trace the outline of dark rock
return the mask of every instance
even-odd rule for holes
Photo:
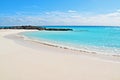
[[[72,31],[72,29],[62,29],[58,28],[60,29],[52,28],[48,28],[44,30],[51,31]]]
[[[34,30],[41,30],[54,31],[72,31],[72,29],[63,29],[59,28],[61,29],[55,28],[48,28],[36,26],[27,25],[29,26],[17,26],[5,27],[0,28],[1,29],[21,29]]]

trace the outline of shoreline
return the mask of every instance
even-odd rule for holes
[[[116,61],[102,58],[98,58],[99,55],[84,54],[77,51],[55,47],[50,46],[36,43],[36,42],[25,40],[23,38],[16,36],[18,33],[26,31],[27,30],[5,30],[1,31],[0,29],[0,48],[1,46],[0,55],[0,79],[3,80],[49,80],[47,79],[52,80],[119,80],[120,78],[120,63]]]
[[[42,43],[45,45],[47,45],[55,47],[61,47],[62,48],[74,50],[87,53],[94,54],[99,54],[109,56],[116,56],[120,57],[120,54],[119,54],[120,49],[118,48],[106,47],[90,46],[89,44],[89,46],[85,45],[87,46],[81,45],[79,43],[79,46],[75,44],[76,45],[72,44],[67,44],[63,42],[57,42],[53,40],[48,41],[50,40],[48,39],[49,40],[45,39],[42,39],[42,36],[40,40],[40,38],[34,38],[33,36],[33,38],[23,35],[25,34],[20,33],[19,35],[25,38],[26,39],[31,40],[35,42]],[[119,51],[117,50],[115,49],[119,49],[119,50]]]
[[[55,43],[41,40],[33,39],[32,39],[28,37],[23,35],[24,34],[21,34],[25,32],[21,32],[16,35],[12,35],[17,37],[15,38],[17,39],[19,37],[21,41],[24,40],[29,41],[34,43],[32,44],[37,43],[39,43],[37,44],[48,46],[57,48],[64,49],[72,51],[77,52],[77,54],[82,54],[83,55],[95,57],[103,59],[113,61],[111,60],[120,62],[120,55],[110,54],[99,53],[95,51],[86,50],[80,49],[76,49],[72,47],[71,48],[67,46],[62,45]]]

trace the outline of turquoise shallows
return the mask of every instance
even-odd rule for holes
[[[65,46],[71,48],[73,48],[79,50],[85,50],[104,54],[108,54],[109,56],[109,54],[120,55],[120,27],[104,26],[44,26],[47,28],[71,28],[74,30],[72,31],[45,31],[31,32],[27,32],[23,34],[29,38],[43,41],[51,43],[54,43],[60,46]]]

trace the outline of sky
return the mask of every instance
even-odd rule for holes
[[[107,26],[105,25],[116,26],[120,26],[120,0],[0,0],[0,24],[1,26],[16,25],[102,25]]]

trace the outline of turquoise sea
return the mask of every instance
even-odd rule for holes
[[[29,37],[27,38],[38,40],[38,41],[49,42],[51,44],[57,45],[58,46],[62,46],[74,49],[80,50],[84,50],[90,52],[96,52],[101,54],[112,55],[120,55],[120,27],[114,26],[45,26],[43,27],[52,28],[70,28],[74,30],[72,31],[43,31],[33,32],[29,32],[23,33],[23,35]]]

